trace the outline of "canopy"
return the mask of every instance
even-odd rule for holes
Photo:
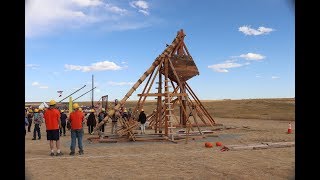
[[[44,102],[40,104],[39,107],[40,108],[44,109],[42,108],[48,108],[49,106]]]

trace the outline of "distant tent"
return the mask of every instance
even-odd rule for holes
[[[39,107],[40,108],[44,109],[42,108],[48,108],[49,106],[44,102],[40,104]]]

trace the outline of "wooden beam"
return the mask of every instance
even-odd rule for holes
[[[138,94],[138,96],[166,96],[166,93],[145,93],[143,94]],[[187,96],[187,93],[169,93],[170,96]]]

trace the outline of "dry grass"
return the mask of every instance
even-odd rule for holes
[[[295,98],[276,98],[274,99],[253,99],[231,100],[203,100],[201,101],[209,113],[213,118],[217,117],[232,118],[261,119],[265,119],[267,120],[274,119],[280,120],[295,121]],[[143,107],[146,113],[151,113],[156,107],[156,101],[146,101]],[[132,108],[136,106],[137,101],[127,101],[125,105],[128,108]],[[78,102],[80,105],[91,106],[91,102]],[[178,109],[176,109],[174,114],[178,115]],[[39,102],[34,104],[40,104]]]

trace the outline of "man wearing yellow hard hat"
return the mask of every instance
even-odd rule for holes
[[[93,130],[96,125],[96,117],[94,113],[95,111],[96,110],[92,109],[91,108],[90,113],[87,119],[88,132],[89,134],[93,134]]]
[[[44,116],[46,127],[47,136],[47,140],[49,140],[50,144],[51,153],[49,154],[52,156],[54,156],[54,141],[57,143],[55,143],[57,150],[56,156],[64,155],[63,154],[60,149],[59,131],[61,124],[60,117],[60,113],[58,109],[56,107],[56,102],[53,100],[52,99],[49,103],[49,107],[45,112]]]
[[[40,115],[39,111],[40,110],[36,108],[34,111],[33,119],[34,125],[33,137],[32,140],[36,140],[36,136],[38,133],[38,140],[42,139],[41,138],[41,134],[40,127],[43,122],[43,116]]]
[[[73,106],[74,111],[70,113],[69,119],[71,127],[71,141],[70,150],[71,150],[69,155],[75,155],[76,141],[77,139],[78,141],[79,155],[82,155],[84,152],[83,148],[83,144],[82,140],[84,132],[83,129],[83,124],[84,116],[83,112],[79,110],[80,108],[78,104],[79,103],[74,103]]]

